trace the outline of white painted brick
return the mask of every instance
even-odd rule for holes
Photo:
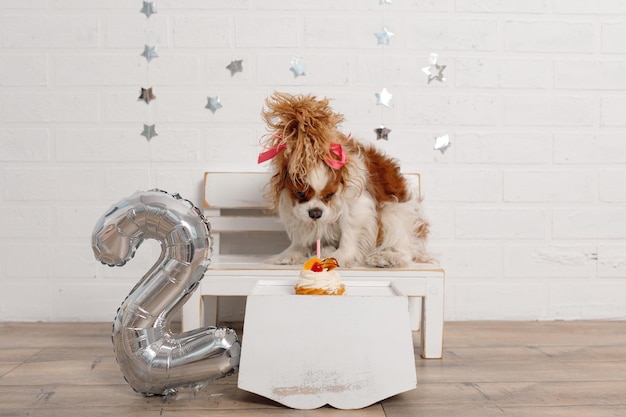
[[[597,182],[596,176],[587,171],[577,171],[570,170],[566,171],[508,171],[504,173],[504,200],[510,202],[579,202],[583,203],[594,200],[597,194],[595,186]]]
[[[460,170],[456,169],[450,169],[442,171],[422,171],[422,180],[429,185],[428,197],[430,201],[439,202],[445,201],[466,202],[494,202],[502,200],[502,177],[500,173],[494,170],[486,171]]]
[[[94,48],[98,46],[98,16],[32,15],[20,15],[6,16],[2,18],[0,31],[2,38],[3,47],[27,49],[31,48]]]
[[[478,245],[474,244],[470,245],[448,244],[441,247],[434,244],[429,246],[429,250],[439,255],[437,259],[441,265],[445,265],[445,269],[448,276],[468,278],[490,278],[495,279],[502,278],[503,274],[503,249],[501,245]]]
[[[155,187],[173,193],[178,193],[183,197],[193,202],[196,206],[200,207],[203,200],[201,194],[204,171],[211,167],[210,165],[207,167],[201,167],[196,169],[180,167],[175,169],[167,168],[161,168],[155,169]]]
[[[601,126],[626,126],[626,119],[624,116],[624,108],[626,108],[626,97],[612,96],[614,97],[602,97],[601,100],[600,110],[601,114],[600,119]]]
[[[591,278],[595,277],[596,265],[595,258],[597,257],[596,248],[592,246],[542,245],[506,246],[504,256],[504,277],[516,278],[534,277],[539,278]]]
[[[619,164],[626,163],[626,141],[623,133],[601,133],[595,134],[573,133],[556,133],[554,136],[554,159],[555,163],[574,164]]]
[[[290,70],[293,55],[279,55],[263,56],[258,59],[257,68],[258,68],[257,81],[257,85],[267,85],[271,86],[282,85],[309,85],[313,86],[324,85],[330,86],[337,85],[347,85],[350,77],[350,63],[348,59],[331,55],[308,54],[299,61],[305,65],[306,75],[296,78]]]
[[[51,3],[54,8],[63,9],[94,9],[94,3],[85,2],[81,0],[52,0]],[[97,6],[98,8],[109,9],[116,9],[137,10],[136,4],[130,3],[125,0],[100,0]]]
[[[4,194],[6,200],[17,201],[77,200],[95,200],[99,198],[100,175],[96,169],[58,168],[53,169],[47,168],[5,168],[6,186]]]
[[[0,85],[9,86],[43,86],[47,84],[48,80],[47,72],[48,64],[46,56],[42,55],[2,55],[2,65],[0,65]]]
[[[161,99],[160,95],[162,90],[158,87],[153,87],[153,93],[157,99],[148,104],[142,101],[138,100],[141,92],[141,88],[148,88],[153,86],[142,83],[137,84],[142,87],[134,86],[129,86],[121,90],[113,92],[108,92],[103,94],[103,117],[106,122],[133,122],[139,125],[144,123],[148,124],[153,118]]]
[[[498,34],[498,20],[472,19],[434,19],[411,19],[408,29],[408,47],[428,51],[456,50],[475,51],[493,51],[499,47]]]
[[[532,88],[543,89],[551,87],[553,78],[552,63],[548,60],[476,58],[460,58],[456,61],[456,86],[461,87],[484,88]]]
[[[4,255],[8,261],[6,265],[6,277],[12,279],[44,278],[49,276],[53,258],[52,258],[51,249],[48,244],[33,241],[28,243],[15,243],[8,245],[4,249]]]
[[[130,58],[127,54],[113,55],[58,55],[51,59],[51,70],[53,74],[53,83],[56,85],[67,86],[131,85],[140,85],[145,78],[145,74],[141,70],[140,59],[144,59],[138,53],[136,57]]]
[[[174,11],[181,10],[192,10],[196,9],[201,10],[234,10],[249,9],[251,6],[251,0],[213,0],[208,2],[205,0],[159,0],[159,8],[165,10],[170,9]]]
[[[626,71],[626,61],[555,61],[555,88],[576,89],[611,90],[622,90],[626,89],[626,77],[623,76]]]
[[[97,220],[104,214],[104,209],[100,206],[69,205],[66,201],[57,206],[55,217],[56,222],[54,226],[56,230],[54,231],[56,236],[63,238],[79,238],[86,242],[90,237]],[[111,201],[111,204],[116,202],[117,201]]]
[[[29,205],[6,207],[0,207],[0,227],[3,239],[12,238],[34,238],[38,239],[51,236],[51,218],[50,211],[48,206],[40,205],[36,206],[31,204]]]
[[[495,316],[500,320],[536,320],[547,316],[549,297],[545,284],[539,281],[533,281],[521,283],[504,280],[474,280],[461,281],[454,287],[455,307],[454,316],[447,319],[454,320],[463,317],[470,317],[474,320],[489,320]]]
[[[379,1],[370,2],[368,1],[359,1],[355,2],[354,7],[357,10],[371,10],[379,13],[388,14],[391,10],[402,13],[407,12],[445,12],[451,10],[451,6],[448,1],[432,0],[420,0],[418,1],[399,1],[393,2],[393,5],[381,5]],[[336,2],[340,4],[345,2]],[[290,0],[282,0],[286,2]]]
[[[174,37],[173,42],[176,47],[190,47],[194,48],[203,47],[227,47],[231,45],[230,19],[223,16],[198,15],[194,16],[174,16]]]
[[[235,45],[238,47],[274,48],[289,47],[294,47],[298,46],[298,19],[293,15],[282,15],[270,14],[272,15],[248,16],[239,16],[235,18]]]
[[[606,14],[610,15],[619,14],[626,14],[626,4],[620,0],[599,0],[591,2],[586,0],[554,0],[554,11],[557,13],[561,13],[565,14],[569,13],[578,14]]]
[[[68,244],[61,244],[53,245],[51,249],[51,255],[54,262],[51,263],[52,267],[50,272],[52,277],[56,279],[62,279],[75,278],[87,281],[91,279],[97,278],[97,268],[100,263],[95,259],[93,251],[90,244],[66,243]],[[93,221],[95,225],[97,218]]]
[[[598,208],[583,208],[571,207],[566,209],[553,209],[553,216],[552,237],[558,239],[626,239],[626,219],[623,208],[600,207]]]
[[[43,320],[47,321],[52,319],[52,304],[50,290],[50,284],[44,277],[36,280],[32,279],[27,281],[23,280],[17,281],[11,280],[7,282],[2,282],[3,289],[0,293],[0,316],[7,321],[39,321]]]
[[[192,162],[204,159],[204,148],[200,141],[200,133],[198,129],[192,128],[174,128],[162,127],[159,132],[159,136],[150,142],[151,154],[151,160],[162,162]]]
[[[2,95],[3,119],[8,122],[29,122],[36,123],[59,122],[98,122],[98,96],[92,92],[56,92],[52,93],[42,92],[10,92]]]
[[[625,184],[626,176],[626,170],[620,169],[613,169],[609,170],[603,170],[600,172],[599,191],[600,200],[606,202],[626,202],[626,188]]]
[[[430,233],[429,237],[432,241],[454,239],[455,235],[455,216],[454,209],[436,203],[432,203],[429,198],[429,189],[425,189],[422,185],[422,193],[424,200],[422,204],[424,209],[425,215],[430,225]],[[437,250],[435,245],[433,252],[438,259],[446,256],[445,251],[442,246],[441,250]]]
[[[203,70],[203,83],[211,85],[246,86],[250,86],[255,78],[260,73],[252,54],[244,53],[233,54],[229,52],[228,54],[212,54],[210,58],[206,59]],[[242,60],[243,71],[231,75],[231,71],[226,68],[233,60]],[[197,84],[197,81],[192,79],[193,84]],[[291,58],[290,56],[286,62],[290,62]],[[178,61],[178,67],[182,63]],[[290,64],[286,64],[288,69]],[[276,71],[275,67],[272,71]]]
[[[103,198],[113,203],[123,197],[128,196],[139,190],[147,190],[151,188],[150,171],[149,167],[135,166],[120,168],[113,167],[105,169],[104,176]]]
[[[184,93],[178,93],[166,92],[160,93],[155,119],[166,123],[201,123],[210,124],[239,123],[243,120],[261,122],[260,113],[266,95],[252,92],[222,88],[218,86],[212,86],[203,90]],[[205,108],[207,101],[207,97],[219,96],[222,107],[214,113]]]
[[[206,155],[206,162],[212,166],[219,164],[223,164],[227,166],[234,166],[239,165],[242,169],[256,163],[258,155],[261,151],[261,147],[259,144],[260,137],[254,136],[254,130],[244,128],[230,127],[228,128],[215,128],[207,129],[204,135],[204,143]]]
[[[58,129],[56,137],[56,153],[58,161],[75,162],[81,162],[104,161],[113,162],[146,161],[150,159],[150,146],[145,137],[141,136],[143,128],[142,122],[138,122],[135,128],[121,129],[105,129],[83,128]],[[158,124],[155,131],[160,132]],[[158,136],[152,139],[157,140]]]
[[[505,49],[509,51],[524,51],[564,53],[571,52],[592,52],[595,40],[595,31],[593,22],[541,21],[529,21],[504,21],[504,29]]]
[[[461,163],[484,164],[522,164],[526,163],[537,164],[544,164],[552,161],[552,135],[544,131],[521,133],[503,131],[496,133],[485,133],[477,132],[457,133],[454,145],[456,153],[456,161]]]
[[[626,22],[622,21],[620,22],[608,22],[602,24],[602,52],[610,54],[621,54],[626,53],[626,46],[623,41],[626,36]]]
[[[381,54],[359,54],[356,58],[355,71],[356,73],[354,83],[370,87],[373,85],[377,86],[386,81],[392,81],[394,86],[413,86],[427,80],[427,75],[415,70],[426,66],[428,61],[428,55],[410,54],[403,53],[399,54],[385,51],[384,59],[381,59]],[[447,62],[448,65],[444,73],[446,77],[446,83],[454,84],[454,62]],[[445,88],[444,84],[437,83],[429,86],[433,88]],[[446,58],[445,56],[440,58],[442,63]],[[351,61],[347,61],[352,65],[355,65]]]
[[[376,147],[392,157],[398,159],[404,172],[421,173],[424,169],[424,164],[431,163],[446,163],[446,161],[451,160],[455,149],[451,148],[443,154],[433,148],[435,143],[435,138],[444,132],[438,131],[433,132],[405,129],[391,129],[388,141],[380,140],[376,140]],[[363,129],[348,129],[347,132],[352,132],[352,136],[363,141],[373,140],[376,136],[372,127],[376,128],[380,125],[370,125]],[[450,139],[454,143],[455,139]]]
[[[491,95],[439,95],[411,95],[406,97],[407,121],[421,125],[460,125],[464,126],[485,125],[491,126],[497,124],[500,104],[498,97]]]
[[[545,13],[550,11],[548,7],[548,0],[527,0],[518,2],[507,0],[455,0],[455,7],[456,11],[463,12],[494,13]]]
[[[598,247],[598,276],[606,278],[624,278],[626,275],[626,246],[617,244],[618,245],[602,245]]]
[[[292,0],[267,0],[258,3],[257,7],[262,10],[280,10],[280,9],[297,11],[308,10],[314,11],[315,10],[327,11],[332,10],[340,10],[345,11],[350,10],[357,5],[350,4],[350,2],[344,2],[332,0],[302,0],[295,2]]]
[[[53,320],[70,322],[81,321],[85,322],[98,321],[105,321],[113,319],[118,308],[124,300],[130,289],[126,289],[127,285],[119,284],[113,284],[109,282],[100,280],[91,283],[85,282],[67,280],[63,281],[55,281],[51,289],[53,313]]]
[[[0,161],[4,162],[15,161],[32,161],[47,161],[49,158],[49,151],[50,145],[49,130],[41,128],[0,128]]]
[[[525,209],[519,208],[458,208],[456,214],[456,236],[460,239],[541,239],[545,238],[546,225],[548,218],[545,210],[533,208]]]
[[[45,9],[47,6],[47,0],[3,0],[0,4],[0,9]]]
[[[148,64],[145,59],[141,58],[142,70],[146,77],[140,82],[156,86],[173,86],[177,88],[181,86],[198,86],[199,74],[202,70],[198,55],[194,53],[187,55],[180,54],[168,51],[167,53],[163,53],[155,60]],[[224,66],[228,65],[227,61]]]
[[[163,17],[159,17],[160,13],[153,15],[147,22],[145,15],[141,13],[127,13],[110,16],[103,17],[103,31],[104,45],[110,48],[123,48],[128,49],[133,47],[140,48],[145,44],[156,45],[160,48],[171,44],[168,35],[169,24]],[[159,9],[162,4],[158,3]],[[139,53],[144,50],[140,49]]]
[[[504,124],[509,125],[546,126],[591,126],[596,124],[596,117],[597,99],[589,96],[560,96],[544,94],[540,95],[521,95],[504,97]]]
[[[548,316],[558,320],[573,320],[579,317],[587,317],[591,320],[604,319],[622,319],[626,314],[626,306],[623,295],[623,285],[612,280],[582,280],[577,282],[550,284],[549,289],[550,302]],[[604,312],[599,315],[599,311]]]
[[[305,19],[305,46],[313,48],[367,48],[393,50],[407,41],[397,40],[395,34],[405,26],[399,16],[385,19],[384,24],[379,17],[371,17],[357,16],[348,18],[331,16],[313,16]],[[389,45],[378,45],[375,34],[384,27],[394,34],[390,40]]]

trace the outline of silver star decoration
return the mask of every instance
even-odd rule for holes
[[[222,108],[222,103],[221,105],[219,96],[215,96],[213,97],[208,97],[207,100],[207,105],[204,107],[208,109],[214,114],[219,108]]]
[[[434,150],[439,150],[442,154],[453,144],[450,140],[449,135],[445,134],[446,135],[439,136],[435,138],[435,141]]]
[[[380,0],[379,3],[381,5],[391,4],[392,2],[392,0]]]
[[[141,87],[140,95],[138,99],[139,100],[143,101],[147,104],[149,104],[151,100],[155,100],[157,98],[156,97],[153,93],[153,88],[151,87],[147,89]]]
[[[377,39],[377,44],[379,45],[383,44],[384,45],[389,45],[390,41],[390,39],[393,35],[394,34],[386,29],[388,28],[383,28],[382,30],[376,33],[375,34],[375,35]]]
[[[153,137],[158,135],[155,130],[155,124],[149,125],[144,124],[143,127],[143,132],[140,134],[145,137],[149,142]]]
[[[376,105],[383,105],[387,107],[389,107],[389,103],[393,95],[389,93],[386,88],[383,88],[380,92],[376,93],[375,94],[375,95],[377,99]]]
[[[389,129],[383,125],[382,124],[379,128],[373,129],[376,134],[376,139],[378,140],[382,139],[384,140],[388,140],[388,136],[391,131],[390,129]]]
[[[290,66],[289,70],[293,72],[294,76],[295,79],[299,76],[304,76],[306,75],[305,70],[305,65],[299,62],[298,58],[293,58],[291,62],[291,66]]]
[[[145,14],[148,19],[152,14],[153,14],[157,13],[155,1],[143,1],[143,5],[141,10],[139,11],[144,14]]]
[[[441,82],[445,81],[445,76],[442,74],[446,67],[446,65],[441,65],[437,63],[438,58],[438,54],[432,53],[429,58],[429,66],[421,68],[423,72],[428,75],[428,85],[434,80]]]
[[[159,56],[156,51],[157,47],[156,45],[154,46],[144,45],[144,50],[141,54],[141,56],[144,56],[149,63],[153,58],[158,58]]]
[[[243,60],[231,60],[230,64],[225,68],[230,71],[231,75],[231,78],[235,73],[242,72],[243,68],[242,64]]]

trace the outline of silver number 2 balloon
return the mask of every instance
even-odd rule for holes
[[[162,245],[159,259],[136,285],[121,305],[114,320],[112,336],[116,358],[126,380],[134,390],[145,395],[173,395],[180,386],[200,386],[204,383],[232,374],[238,370],[240,346],[236,333],[232,329],[211,327],[175,334],[170,329],[171,317],[179,310],[196,288],[209,265],[212,247],[210,226],[199,210],[188,201],[160,190],[135,193],[114,205],[97,223],[92,234],[92,248],[97,259],[108,266],[121,266],[131,259],[142,242],[147,239],[155,239]]]

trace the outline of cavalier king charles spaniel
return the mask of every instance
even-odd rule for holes
[[[275,93],[266,100],[262,114],[270,132],[263,143],[265,150],[259,156],[259,164],[270,159],[272,175],[266,196],[273,211],[277,212],[286,229],[291,242],[287,249],[266,261],[275,264],[301,264],[316,253],[317,239],[321,241],[322,258],[335,257],[341,266],[405,267],[414,262],[428,262],[432,260],[424,248],[429,226],[422,213],[421,197],[413,194],[396,161],[386,156],[372,146],[355,140],[337,130],[344,117],[332,110],[327,99],[320,100],[310,95],[292,95],[284,93]]]

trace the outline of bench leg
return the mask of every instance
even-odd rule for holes
[[[444,301],[444,285],[443,280],[439,279],[427,280],[426,296],[422,299],[422,325],[421,338],[422,352],[421,356],[426,359],[442,358],[443,350]]]
[[[204,307],[202,320],[203,319],[204,326],[216,326],[218,317],[218,296],[212,296],[205,295],[203,298],[203,307]]]
[[[201,295],[199,291],[195,291],[189,298],[186,302],[182,307],[182,316],[181,320],[182,322],[182,331],[185,332],[190,330],[195,329],[200,327],[202,322],[202,299]]]
[[[419,331],[421,328],[422,306],[422,297],[409,297],[409,312],[411,328],[412,331]]]

